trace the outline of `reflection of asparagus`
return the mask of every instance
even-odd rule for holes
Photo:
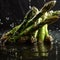
[[[48,47],[46,46],[42,43],[43,44],[39,44],[37,45],[38,47],[39,56],[48,57],[49,51],[51,49],[46,48]],[[49,48],[51,48],[50,45]]]

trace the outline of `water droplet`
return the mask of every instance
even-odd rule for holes
[[[18,20],[21,22],[23,20]]]
[[[14,23],[13,23],[9,25],[12,27],[14,27]]]
[[[17,57],[17,52],[15,52],[15,56]]]
[[[46,2],[46,0],[43,1]]]
[[[3,25],[2,21],[0,24]]]
[[[58,30],[60,28],[57,27],[56,29]]]
[[[60,45],[60,42],[57,43]]]
[[[31,6],[28,7],[31,9]]]
[[[60,33],[60,30],[58,30],[59,31]]]
[[[7,24],[7,21],[6,22]]]
[[[53,30],[48,30],[51,32]]]
[[[22,56],[20,56],[20,59],[22,60]]]
[[[56,39],[55,43],[59,42],[57,41]]]
[[[29,9],[31,9],[31,0],[29,0]]]
[[[1,18],[0,21],[1,23]]]
[[[53,41],[51,41],[52,46],[53,45]]]
[[[9,20],[9,17],[6,17],[6,20]]]
[[[56,54],[57,56],[58,52],[56,49]]]

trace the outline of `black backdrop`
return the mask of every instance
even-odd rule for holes
[[[3,31],[4,30],[4,31],[14,27],[16,25],[20,24],[21,21],[23,21],[23,18],[28,10],[29,10],[29,0],[0,0],[0,31]],[[39,10],[43,5],[45,3],[44,0],[31,0],[31,6],[36,6]],[[53,10],[59,10],[60,9],[60,5],[59,4],[60,4],[60,0],[57,0],[57,3],[56,6],[53,8]],[[60,28],[59,26],[60,25],[60,21],[57,21],[57,22],[49,26],[52,26],[52,29],[54,29],[54,27],[53,26],[57,27],[56,26]],[[50,0],[46,0],[46,2]],[[53,25],[53,26],[52,25]]]

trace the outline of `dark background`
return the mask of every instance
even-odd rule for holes
[[[44,3],[44,0],[31,0],[31,3],[29,3],[29,0],[0,0],[0,31],[4,31],[10,29],[11,29],[15,26],[21,23],[22,22],[24,17],[26,13],[29,9],[29,5],[31,4],[31,6],[36,6],[39,10],[44,4],[45,3],[50,0],[46,0]],[[59,28],[60,28],[59,25],[60,27],[60,20],[57,21],[57,22],[49,26],[49,29],[53,29],[52,30],[56,28],[56,27]],[[60,0],[57,0],[57,3],[53,9],[54,10],[59,10],[60,8]]]

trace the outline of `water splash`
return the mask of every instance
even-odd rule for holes
[[[0,21],[1,23],[1,18]]]
[[[31,0],[29,0],[29,9],[31,9]]]
[[[11,27],[13,28],[14,27],[14,23],[10,24]]]
[[[11,18],[7,17],[6,16],[6,20],[9,20]]]

